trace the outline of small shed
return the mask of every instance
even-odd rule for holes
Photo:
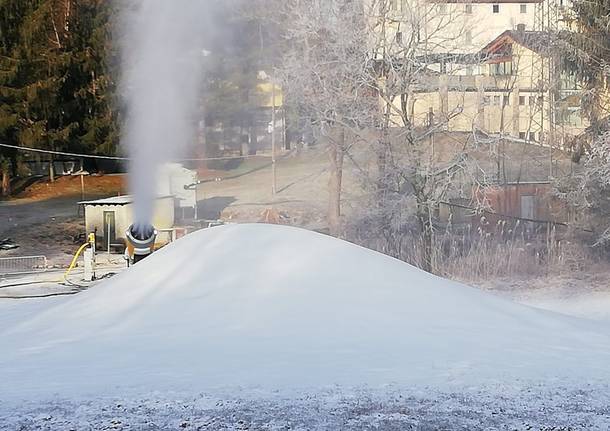
[[[125,243],[125,233],[133,221],[134,208],[132,196],[127,195],[95,200],[79,202],[84,208],[86,232],[96,232],[96,239],[99,249],[106,250],[110,248],[122,247]],[[172,237],[171,232],[174,227],[175,220],[173,196],[161,196],[156,199],[153,216],[153,224],[160,233],[156,242],[163,244],[171,241]]]
[[[567,222],[567,208],[563,203],[553,196],[552,191],[552,184],[548,181],[510,183],[487,190],[486,197],[495,214],[498,214],[500,219],[502,216],[517,218],[526,221],[553,222],[560,223]]]
[[[157,174],[157,195],[162,196],[171,195],[175,197],[175,206],[176,218],[182,220],[195,217],[196,200],[196,186],[198,179],[197,172],[193,170],[187,169],[180,164],[174,163],[168,163],[159,167]]]

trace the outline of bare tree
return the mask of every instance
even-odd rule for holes
[[[376,247],[396,257],[405,258],[404,246],[416,244],[419,254],[416,264],[426,271],[434,271],[434,235],[439,205],[451,195],[470,194],[473,179],[468,152],[469,140],[442,147],[444,151],[437,151],[435,140],[447,130],[450,122],[462,113],[463,107],[459,102],[452,107],[445,98],[436,111],[431,107],[422,119],[415,107],[418,97],[440,91],[440,87],[448,85],[445,66],[461,43],[462,31],[457,8],[439,15],[435,6],[418,2],[403,1],[399,3],[386,0],[378,0],[369,4],[368,12],[369,34],[372,39],[374,66],[368,70],[371,86],[378,97],[380,114],[375,133],[376,138],[370,148],[374,162],[364,177],[369,202],[361,207],[367,209],[356,222],[364,225],[360,230],[375,239]]]
[[[341,196],[344,158],[351,145],[362,136],[362,131],[373,123],[377,109],[377,105],[369,70],[372,63],[370,44],[364,7],[361,3],[349,0],[296,0],[287,3],[282,7],[279,20],[288,24],[283,28],[286,48],[283,60],[276,73],[282,82],[287,99],[298,108],[300,117],[311,123],[318,138],[326,147],[329,159],[329,189],[328,224],[332,235],[339,235],[341,230]]]
[[[555,190],[556,195],[563,200],[573,212],[574,216],[572,221],[575,226],[593,232],[596,246],[607,245],[610,241],[610,224],[608,220],[610,213],[610,203],[608,197],[610,193],[610,131],[608,129],[600,133],[596,130],[580,137],[581,142],[589,141],[587,145],[589,149],[580,163],[571,174],[556,179]]]

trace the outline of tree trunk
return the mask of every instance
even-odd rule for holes
[[[336,141],[331,143],[329,150],[329,157],[330,163],[328,219],[329,231],[332,236],[339,236],[341,231],[341,202],[342,176],[345,142],[345,132],[343,128],[338,132],[338,137]]]
[[[10,196],[11,192],[10,181],[10,169],[2,169],[1,176],[1,193],[3,197],[7,197]]]
[[[36,153],[35,158],[35,171],[36,169],[35,175],[44,175],[44,174],[41,155],[38,153]]]
[[[49,178],[51,183],[53,183],[55,180],[54,160],[55,159],[51,156],[49,164]]]
[[[422,254],[421,269],[430,273],[434,272],[433,271],[432,254],[433,256],[433,227],[430,220],[429,216],[426,211],[419,213],[418,217],[420,225],[421,232],[422,250]]]

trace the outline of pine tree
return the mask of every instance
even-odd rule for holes
[[[252,97],[259,82],[257,72],[264,69],[267,65],[264,60],[264,44],[261,40],[261,23],[250,17],[243,14],[243,9],[236,2],[230,6],[218,7],[215,12],[217,19],[223,23],[224,32],[219,32],[213,37],[208,39],[210,54],[205,78],[206,82],[203,98],[206,116],[206,126],[222,126],[225,132],[238,130],[238,140],[242,140],[244,136],[249,136],[249,140],[256,141],[256,137],[252,136],[260,101]]]
[[[576,217],[576,221],[595,233],[596,245],[608,244],[610,240],[610,226],[607,220],[610,213],[610,159],[607,154],[610,149],[610,115],[608,95],[610,91],[610,14],[610,0],[573,0],[571,12],[569,16],[571,29],[562,33],[563,39],[567,42],[564,58],[566,69],[572,72],[585,86],[582,98],[582,106],[589,118],[591,125],[585,134],[578,137],[572,159],[581,165],[570,175],[556,180],[556,192],[572,209]]]
[[[112,102],[113,84],[109,76],[107,57],[112,52],[108,40],[112,10],[106,1],[98,0],[2,0],[0,4],[0,91],[1,100],[0,119],[0,140],[10,144],[55,151],[64,150],[83,152],[114,152],[117,139],[116,116],[111,108]],[[17,158],[14,153],[3,152],[3,160],[9,159],[14,172]],[[50,156],[49,179],[54,180],[53,156]]]
[[[116,51],[112,43],[112,20],[116,12],[109,2],[102,0],[79,1],[76,7],[76,15],[74,21],[70,49],[72,56],[69,73],[72,79],[70,87],[66,94],[69,100],[73,96],[71,106],[71,115],[79,124],[78,135],[80,140],[71,142],[73,149],[82,152],[98,154],[115,154],[118,149],[119,134],[118,127],[118,111],[115,107],[115,78],[118,74],[112,64],[118,64]]]
[[[610,66],[610,13],[610,0],[573,0],[572,9],[567,15],[571,29],[562,33],[563,37],[568,43],[564,58],[567,69],[577,76],[580,81],[585,83],[588,91],[585,96],[583,104],[594,126],[598,126],[597,122],[610,114],[603,101],[604,95],[609,90]]]

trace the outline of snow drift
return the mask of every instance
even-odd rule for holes
[[[12,328],[0,327],[0,398],[53,394],[100,394],[128,390],[182,390],[209,391],[238,387],[276,389],[306,389],[337,384],[343,386],[420,385],[442,388],[454,385],[501,384],[514,380],[583,384],[587,381],[610,381],[610,335],[589,322],[521,306],[468,287],[427,274],[392,258],[333,238],[300,229],[268,225],[231,225],[201,231],[187,236],[102,285],[71,298]]]

